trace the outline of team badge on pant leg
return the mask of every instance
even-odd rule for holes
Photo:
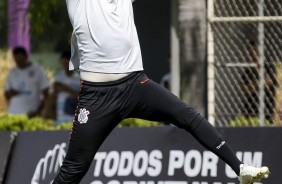
[[[80,112],[78,116],[78,121],[81,123],[79,124],[83,124],[87,123],[88,119],[88,114],[89,116],[90,112],[84,108],[79,110],[81,111]]]

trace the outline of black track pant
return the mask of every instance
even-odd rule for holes
[[[106,83],[92,83],[84,81],[82,82],[78,105],[75,116],[74,123],[70,140],[68,151],[62,166],[58,175],[52,184],[78,184],[81,180],[88,170],[92,162],[94,156],[105,139],[121,120],[128,118],[139,118],[154,121],[169,122],[180,128],[184,129],[191,133],[200,143],[213,152],[230,165],[237,174],[239,173],[239,166],[241,163],[236,157],[228,146],[215,129],[198,113],[192,108],[188,106],[167,90],[153,81],[149,80],[143,72],[135,72],[120,80]]]

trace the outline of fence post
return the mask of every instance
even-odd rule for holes
[[[264,101],[265,97],[265,67],[264,60],[265,62],[264,47],[264,24],[263,22],[259,22],[258,29],[258,42],[259,46],[258,50],[259,58],[258,62],[259,66],[259,120],[260,126],[264,126],[265,124],[265,105]],[[259,3],[258,9],[259,15],[259,17],[263,17],[264,15],[264,0],[260,0]]]
[[[215,68],[214,63],[215,65],[214,52],[214,38],[212,30],[212,19],[214,16],[214,0],[208,0],[207,3],[207,18],[208,22],[207,31],[207,53],[208,71],[207,69],[208,75],[207,73],[208,79],[208,118],[209,122],[213,125],[215,125]]]
[[[173,94],[179,97],[180,95],[180,65],[180,50],[178,32],[178,1],[176,0],[171,0],[171,45],[171,59],[170,63],[171,73],[171,90]]]

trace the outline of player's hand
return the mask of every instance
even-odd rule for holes
[[[78,92],[74,90],[70,87],[64,84],[58,83],[56,83],[55,86],[55,88],[57,92],[62,91],[63,91],[70,94],[71,95],[76,98],[78,94]]]
[[[7,101],[8,101],[12,100],[10,99],[20,94],[19,92],[13,89],[12,89],[8,91],[5,91],[5,96]]]
[[[31,118],[35,117],[39,115],[39,112],[35,111],[31,112],[29,112],[28,115],[29,118]]]
[[[12,88],[9,92],[8,90],[8,94],[10,97],[11,98],[20,94],[21,93],[13,89]]]

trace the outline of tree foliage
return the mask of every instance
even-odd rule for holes
[[[31,33],[32,51],[61,51],[65,49],[69,46],[69,40],[72,28],[71,27],[69,20],[65,1],[61,0],[45,0],[47,1],[39,0],[30,0],[30,5],[28,14],[30,19],[31,28],[30,33]],[[0,47],[2,48],[7,47],[7,39],[8,27],[7,23],[8,15],[7,8],[8,10],[8,0],[0,0],[0,33],[1,37],[0,42]]]
[[[40,0],[31,0],[30,3],[29,14],[30,12],[30,19],[32,23],[32,32],[37,34],[42,33],[44,32],[44,28],[49,24],[52,24],[52,20],[50,18],[52,14],[56,13],[56,11],[60,3],[64,2],[65,1],[51,0],[46,1]]]
[[[46,1],[40,0],[31,0],[29,10],[31,26],[31,31],[32,45],[33,51],[49,50],[54,51],[60,51],[64,50],[69,47],[69,42],[72,29],[69,20],[65,1],[59,0],[50,0]]]
[[[0,42],[0,46],[1,48],[6,47],[7,47],[7,42],[6,44],[7,40],[7,1],[4,0],[4,1],[1,0],[0,3],[0,33],[1,37]]]

